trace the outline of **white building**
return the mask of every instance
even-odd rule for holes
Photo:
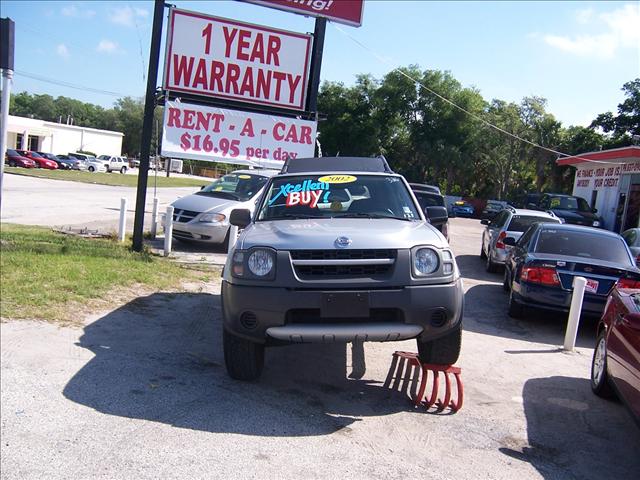
[[[584,198],[603,218],[605,228],[619,233],[629,228],[640,227],[640,146],[629,146],[620,148],[586,153],[558,159],[557,164],[574,166],[576,170],[573,191],[573,195]]]
[[[99,155],[112,155],[117,156],[121,155],[122,144],[124,133],[63,124],[9,115],[8,119],[7,132],[7,148],[37,151],[56,154],[65,154],[82,150],[93,152]]]

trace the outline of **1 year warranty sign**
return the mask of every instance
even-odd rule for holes
[[[310,59],[311,35],[269,28],[172,8],[170,15],[163,87],[170,92],[182,92],[274,107],[298,110],[304,110],[308,83]]]

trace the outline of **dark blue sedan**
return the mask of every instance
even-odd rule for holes
[[[452,208],[451,207],[452,212],[455,216],[464,217],[472,217],[475,212],[474,207],[469,203],[465,201],[460,200],[453,203]]]
[[[640,288],[640,273],[624,240],[615,233],[595,228],[564,224],[538,223],[531,227],[516,241],[507,237],[502,241],[513,246],[506,260],[503,286],[506,291],[510,291],[509,316],[516,318],[522,317],[528,307],[567,312],[570,307],[574,277],[581,276],[587,280],[582,312],[599,316],[603,312],[608,294],[616,284],[622,288]]]

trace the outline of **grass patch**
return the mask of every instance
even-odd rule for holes
[[[28,169],[17,167],[13,167],[5,166],[5,172],[13,174],[59,180],[74,181],[84,183],[100,184],[104,185],[137,187],[138,175],[123,175],[119,173],[91,172],[83,171],[67,170]],[[180,187],[201,186],[210,183],[209,181],[190,178],[178,177],[171,177],[167,178],[164,173],[157,176],[157,187]],[[149,172],[147,187],[154,187],[155,178],[153,172]]]
[[[153,256],[147,252],[132,252],[127,246],[104,239],[86,239],[53,232],[45,228],[7,224],[2,224],[0,231],[0,317],[18,319],[25,318],[69,322],[80,320],[88,313],[98,308],[105,308],[117,302],[146,291],[179,287],[183,281],[201,279],[204,273],[185,269],[163,258]]]

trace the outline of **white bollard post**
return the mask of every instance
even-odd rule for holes
[[[173,219],[174,207],[169,205],[166,210],[165,222],[164,237],[164,257],[168,256],[171,252],[172,244]]]
[[[125,238],[126,228],[126,221],[127,203],[127,199],[123,197],[121,200],[120,214],[119,223],[119,228],[118,232],[119,232],[118,238],[120,242],[124,242]]]
[[[153,200],[152,218],[151,221],[151,235],[152,239],[155,239],[157,234],[157,228],[158,212],[159,200],[156,196]]]
[[[229,253],[234,246],[237,240],[238,234],[238,227],[234,225],[230,225],[229,236],[228,249],[227,253]]]
[[[579,276],[574,278],[573,285],[573,290],[570,309],[564,343],[563,349],[566,351],[573,351],[575,346],[580,316],[582,308],[584,294],[587,281],[584,277]]]

